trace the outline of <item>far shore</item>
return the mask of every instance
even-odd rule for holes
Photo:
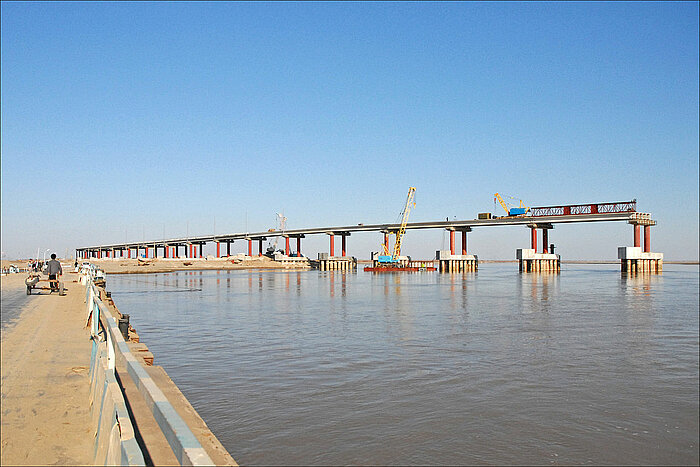
[[[97,265],[108,274],[125,274],[156,273],[180,271],[211,270],[271,269],[311,269],[313,260],[300,261],[296,264],[283,264],[265,256],[259,256],[250,257],[238,255],[233,257],[219,258],[212,257],[200,258],[158,258],[142,259],[114,258],[90,259],[89,261]],[[562,260],[562,264],[619,264],[619,260]],[[4,268],[14,265],[20,268],[26,268],[28,259],[8,260],[3,259],[0,264]],[[517,260],[498,260],[480,259],[479,262],[483,264],[492,263],[517,263]],[[75,260],[74,258],[63,259],[59,258],[66,270],[72,270]],[[664,261],[665,264],[692,265],[699,265],[700,261]],[[372,260],[357,260],[361,264],[369,264]],[[432,260],[415,260],[428,262]],[[89,260],[79,260],[80,263]]]

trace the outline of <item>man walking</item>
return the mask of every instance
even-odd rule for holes
[[[58,283],[58,279],[62,273],[62,268],[60,262],[56,260],[56,254],[52,252],[51,256],[51,260],[47,264],[47,273],[49,277],[51,292],[57,291],[59,290]]]

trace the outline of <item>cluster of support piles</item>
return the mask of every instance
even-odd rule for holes
[[[519,272],[560,272],[561,267],[559,258],[548,259],[543,257],[557,256],[559,255],[545,254],[534,254],[537,258],[529,259],[520,259],[519,264]],[[529,249],[519,250],[522,251],[533,251]]]
[[[553,224],[533,224],[528,226],[531,230],[531,248],[527,249],[516,249],[516,257],[519,261],[519,272],[553,272],[558,273],[561,269],[561,264],[560,255],[554,254],[554,245],[548,245],[548,230],[553,229]],[[537,229],[542,229],[542,253],[537,253],[538,242]]]
[[[478,270],[478,257],[475,255],[452,255],[448,250],[437,251],[438,267],[439,272],[444,273],[448,273],[469,272]]]
[[[621,271],[627,273],[633,274],[642,273],[661,273],[663,266],[663,258],[647,258],[645,257],[632,259],[628,257],[621,260]],[[634,250],[634,247],[620,247],[621,249]],[[651,253],[651,255],[663,255],[660,253]],[[641,251],[636,253],[639,255],[644,253]],[[638,247],[636,250],[640,250]],[[632,256],[637,256],[633,254]]]
[[[318,269],[324,271],[332,270],[347,271],[356,269],[357,265],[357,260],[353,257],[334,257],[330,256],[326,253],[319,253],[318,260]]]
[[[334,270],[347,271],[356,269],[357,265],[357,261],[356,258],[346,256],[347,245],[346,242],[346,237],[350,236],[350,232],[328,232],[330,243],[330,253],[318,253],[318,268],[323,271]],[[335,235],[340,235],[342,240],[340,257],[334,256],[335,252],[334,243]]]
[[[462,248],[461,255],[456,255],[455,235],[456,229],[448,229],[450,233],[450,250],[437,250],[436,257],[438,261],[438,272],[445,273],[469,272],[478,270],[478,257],[475,255],[467,255],[467,233],[472,231],[470,227],[460,228],[461,236],[461,244]]]
[[[651,226],[656,225],[656,221],[651,220],[650,214],[638,213],[633,220],[628,221],[634,228],[634,247],[618,247],[618,258],[621,262],[621,272],[630,274],[645,273],[657,274],[662,272],[663,266],[663,253],[654,253],[650,251],[651,241]],[[643,250],[641,244],[641,227],[644,226],[644,239]]]

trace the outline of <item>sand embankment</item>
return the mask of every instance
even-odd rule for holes
[[[283,264],[265,256],[261,257],[247,257],[243,260],[239,257],[227,258],[197,258],[187,259],[153,258],[145,260],[116,258],[90,259],[91,262],[97,265],[109,274],[121,274],[167,272],[189,270],[229,270],[259,268],[271,269],[310,268],[309,261],[301,261],[297,264]]]
[[[13,298],[2,303],[2,313],[18,312],[9,308],[21,308],[21,317],[14,325],[3,328],[0,343],[2,418],[0,434],[0,465],[91,465],[94,438],[89,415],[89,386],[88,369],[91,345],[88,331],[85,327],[85,311],[83,288],[75,281],[78,275],[66,274],[62,278],[67,288],[65,297],[43,291],[35,291],[33,295],[26,297],[25,274],[11,274],[0,278],[3,296]]]

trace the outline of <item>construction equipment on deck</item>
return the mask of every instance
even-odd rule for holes
[[[523,205],[522,200],[519,200],[519,207],[508,207],[508,206],[499,193],[494,193],[494,206],[498,202],[506,212],[506,216],[510,217],[525,216],[529,212],[529,208]],[[515,198],[507,196],[509,198],[515,200]]]

